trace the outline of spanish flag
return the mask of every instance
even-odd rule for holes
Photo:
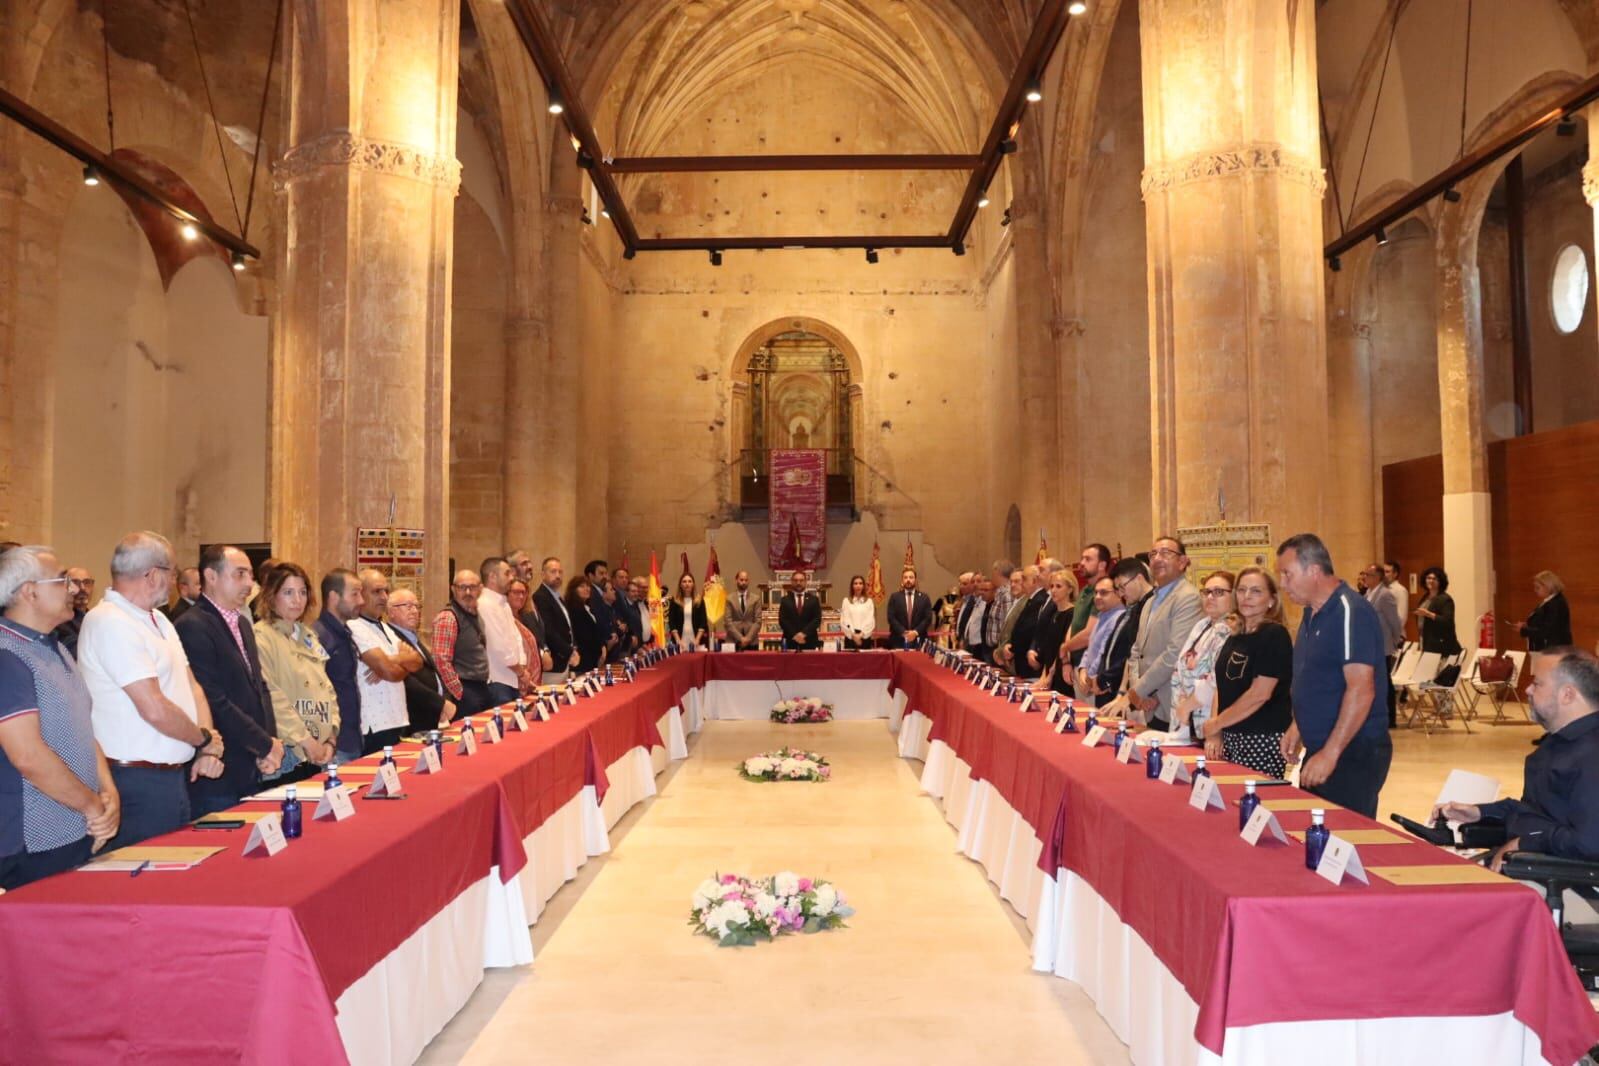
[[[1039,546],[1035,558],[1035,565],[1041,565],[1048,557],[1048,547],[1044,529],[1041,526]]]
[[[914,568],[915,564],[914,549],[908,533],[907,536],[903,564],[903,568]]]
[[[867,581],[866,593],[874,601],[880,603],[885,599],[886,595],[880,558],[880,549],[878,544],[874,539],[874,544],[871,563]]]
[[[726,592],[722,580],[713,539],[710,547],[702,597],[709,624],[714,631],[724,616],[726,604]]]
[[[650,562],[650,571],[647,601],[651,627],[653,631],[657,647],[664,648],[666,643],[666,625],[658,560],[655,552],[652,548]]]

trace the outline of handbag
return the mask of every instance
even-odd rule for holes
[[[1458,683],[1460,672],[1460,667],[1458,663],[1452,663],[1441,668],[1435,676],[1433,684],[1440,687],[1452,687]]]
[[[1505,683],[1509,682],[1514,672],[1514,662],[1501,651],[1489,657],[1479,658],[1478,663],[1478,679],[1485,683]]]

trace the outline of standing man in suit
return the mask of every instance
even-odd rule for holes
[[[162,608],[169,620],[175,623],[180,616],[195,605],[201,595],[202,584],[199,569],[190,567],[182,569],[178,576],[177,583],[178,599],[172,604]]]
[[[217,779],[197,778],[190,783],[191,815],[197,817],[231,807],[256,789],[262,777],[277,774],[286,751],[277,736],[275,714],[262,674],[253,627],[243,613],[254,588],[250,559],[235,546],[209,546],[201,556],[202,597],[174,624],[186,656],[211,709],[212,718],[224,741],[223,772]]]
[[[965,640],[966,630],[972,613],[980,608],[981,602],[976,593],[976,575],[971,571],[960,573],[958,580],[959,605],[956,610],[952,647],[971,651]]]
[[[418,653],[422,661],[421,667],[407,675],[404,682],[409,724],[412,731],[424,731],[445,726],[456,716],[457,708],[443,684],[430,650],[420,636],[421,609],[415,590],[402,588],[389,594],[388,619],[391,628]]]
[[[1008,669],[1009,646],[1014,628],[1027,602],[1027,592],[1023,568],[1013,567],[1009,577],[1008,595],[1005,599],[1005,606],[991,660],[993,664],[1003,669]],[[999,603],[999,598],[996,594],[996,607]]]
[[[1028,655],[1035,643],[1040,614],[1048,600],[1047,586],[1039,566],[1029,565],[1023,569],[1023,599],[1016,618],[1011,627],[1010,639],[1004,649],[1004,665],[1015,677],[1027,679],[1039,677],[1039,669],[1029,663]]]
[[[571,617],[562,599],[563,566],[558,557],[548,557],[543,561],[541,573],[542,580],[534,595],[534,605],[544,622],[547,647],[551,656],[553,668],[545,672],[543,680],[547,684],[564,685],[568,671],[577,665],[579,658],[574,642]]]
[[[782,631],[784,647],[802,651],[814,649],[819,646],[819,634],[822,618],[820,602],[807,591],[808,575],[804,570],[796,570],[793,575],[792,592],[784,595],[779,614],[780,627]]]
[[[928,596],[917,589],[917,573],[914,568],[908,567],[902,571],[902,591],[890,597],[887,607],[887,618],[890,636],[889,643],[890,648],[908,648],[927,635],[932,626],[933,618],[933,606]]]
[[[1143,610],[1138,633],[1127,666],[1125,687],[1129,711],[1134,712],[1153,729],[1169,729],[1171,705],[1171,678],[1187,637],[1203,611],[1202,600],[1198,590],[1185,578],[1190,562],[1184,545],[1174,537],[1162,536],[1156,539],[1150,552],[1151,572],[1156,587],[1153,596]]]
[[[727,639],[733,643],[737,652],[758,650],[762,607],[760,597],[749,590],[749,573],[741,569],[735,576],[735,590],[728,596],[724,616],[724,626]]]

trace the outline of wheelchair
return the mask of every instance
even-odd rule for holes
[[[1559,930],[1564,948],[1584,988],[1591,993],[1599,991],[1599,924],[1589,923],[1578,925],[1566,920],[1565,892],[1570,891],[1590,902],[1599,902],[1599,862],[1569,859],[1530,852],[1513,852],[1505,858],[1500,871],[1507,877],[1539,886]],[[1459,826],[1459,837],[1441,816],[1431,827],[1397,814],[1391,819],[1416,837],[1442,847],[1471,850],[1483,849],[1477,860],[1486,863],[1494,850],[1506,842],[1507,834],[1504,824],[1490,821]]]

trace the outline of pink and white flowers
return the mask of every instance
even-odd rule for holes
[[[781,700],[772,706],[770,721],[787,724],[804,723],[818,723],[830,721],[833,715],[833,709],[831,705],[816,697],[802,697]]]
[[[737,766],[740,774],[746,780],[763,782],[780,781],[804,781],[819,782],[829,780],[831,771],[827,759],[819,753],[785,747],[779,750],[747,758]]]
[[[784,871],[770,878],[754,879],[733,875],[718,875],[699,884],[693,895],[690,924],[698,933],[716,938],[721,946],[744,946],[792,933],[808,933],[841,928],[854,913],[841,892],[828,882]]]

